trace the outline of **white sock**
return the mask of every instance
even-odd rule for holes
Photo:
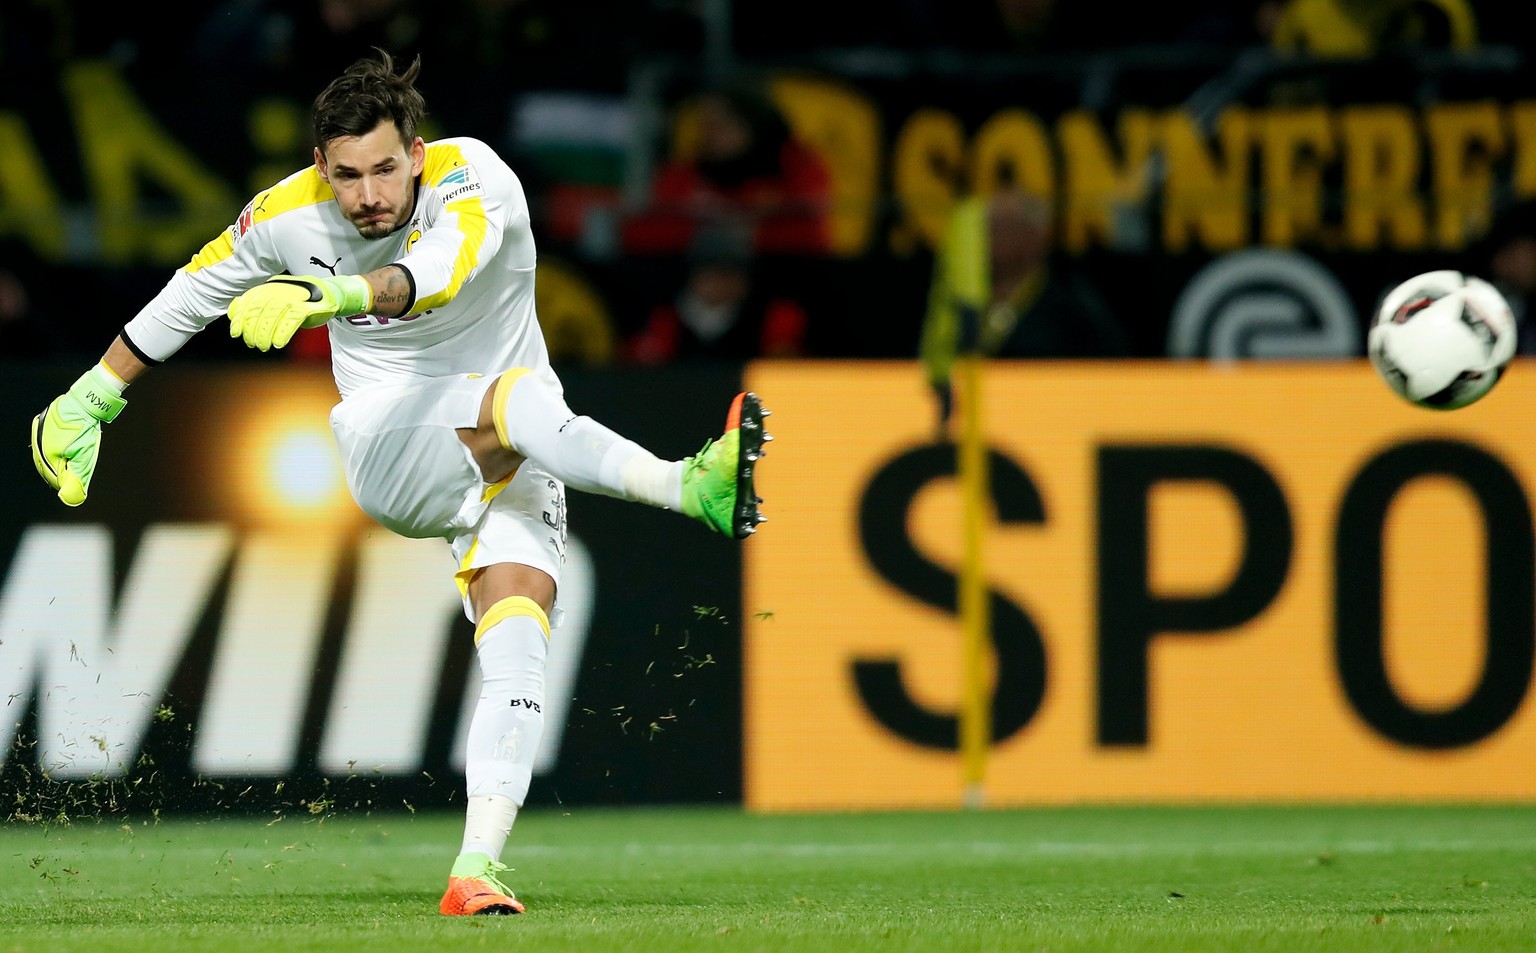
[[[682,477],[685,464],[681,461],[662,461],[647,453],[631,457],[626,461],[621,477],[625,489],[624,498],[671,510],[680,510],[682,495]]]
[[[495,399],[502,402],[496,421],[504,443],[574,489],[672,509],[680,508],[682,463],[660,460],[647,450],[587,416],[574,415],[557,389],[530,372],[506,377],[496,385]]]
[[[465,829],[460,854],[482,853],[494,860],[498,860],[507,840],[519,809],[518,804],[509,798],[501,795],[476,795],[468,799]]]
[[[543,731],[544,671],[548,642],[547,622],[541,609],[527,597],[514,597],[498,603],[486,612],[476,633],[482,688],[470,725],[466,749],[466,784],[469,801],[462,852],[482,852],[498,860],[517,811],[526,798]]]

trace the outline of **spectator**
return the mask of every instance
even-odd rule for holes
[[[1127,336],[1093,286],[1064,259],[1053,254],[1050,209],[1043,199],[1011,191],[963,200],[955,210],[936,258],[928,312],[922,331],[921,356],[939,402],[941,424],[947,422],[950,409],[950,372],[963,338],[974,334],[977,349],[983,356],[1006,358],[1085,358],[1127,355],[1130,349]]]
[[[1510,305],[1516,321],[1518,349],[1521,354],[1536,353],[1536,317],[1532,307],[1536,302],[1536,200],[1525,200],[1509,207],[1498,215],[1481,245],[1483,252],[1479,257],[1481,267],[1473,269],[1473,273],[1486,278],[1500,290]]]
[[[198,67],[220,70],[223,82],[247,90],[247,95],[260,94],[290,96],[305,102],[328,80],[334,63],[371,55],[373,48],[418,52],[423,38],[423,18],[413,0],[224,0],[211,8],[192,28],[193,42],[186,44],[187,61]]]
[[[628,341],[628,356],[634,363],[659,364],[682,360],[710,359],[740,361],[758,357],[804,357],[808,318],[803,308],[793,300],[761,293],[755,283],[750,235],[740,228],[709,226],[698,231],[690,249],[688,274],[676,300],[653,309],[644,327]]]
[[[739,222],[752,230],[754,251],[761,254],[825,254],[830,242],[829,206],[831,178],[824,160],[792,133],[786,120],[765,94],[746,86],[707,91],[696,99],[698,145],[694,155],[677,156],[662,165],[655,176],[648,207],[624,225],[624,247],[632,253],[678,253],[686,250],[700,225]]]
[[[522,92],[553,89],[619,94],[625,92],[631,52],[651,40],[645,8],[625,0],[447,0],[424,35],[431,43],[426,54],[436,62],[448,63],[463,81],[486,84],[486,88]],[[674,22],[675,29],[684,30],[683,24]]]
[[[28,291],[26,275],[35,280],[43,266],[26,247],[12,242],[4,242],[0,249],[0,280],[0,360],[34,359],[57,356],[65,352],[67,343],[49,316],[37,308],[37,299]]]

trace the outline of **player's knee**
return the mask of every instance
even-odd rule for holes
[[[491,632],[506,623],[515,623],[519,620],[526,620],[537,626],[547,643],[550,635],[548,611],[539,599],[522,593],[499,598],[480,613],[475,635],[477,646]],[[483,568],[471,585],[471,591],[478,603],[481,598],[474,586],[499,584],[505,588],[521,582],[521,587],[530,589],[547,586],[552,597],[553,580],[541,570],[515,563],[499,563]]]
[[[548,641],[547,617],[542,607],[526,596],[513,596],[495,603],[482,617],[476,631],[476,648],[481,671],[482,697],[516,709],[512,714],[541,717],[544,692],[544,672]]]
[[[527,375],[535,373],[532,368],[519,366],[507,369],[499,374],[496,381],[495,388],[504,397],[516,383]]]
[[[509,419],[507,404],[513,389],[518,383],[533,374],[532,369],[525,367],[516,367],[505,371],[499,375],[495,383],[488,391],[489,415],[495,432],[502,446],[510,448],[514,445],[508,430]]]
[[[529,367],[515,367],[500,373],[483,394],[477,426],[472,433],[461,430],[461,435],[465,441],[478,455],[482,448],[509,448],[513,445],[508,431],[509,417],[507,411],[507,402],[513,388],[516,384],[534,373]]]

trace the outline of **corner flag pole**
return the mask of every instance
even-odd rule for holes
[[[991,732],[988,656],[990,610],[984,572],[985,530],[990,498],[986,441],[982,429],[982,356],[977,348],[971,348],[957,358],[956,368],[961,386],[962,419],[957,467],[963,502],[963,553],[959,578],[958,606],[964,642],[964,675],[963,698],[959,722],[960,749],[962,754],[965,807],[975,809],[983,807],[985,799],[984,782]]]

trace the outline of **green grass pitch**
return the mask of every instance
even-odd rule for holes
[[[566,951],[922,951],[1093,951],[1278,951],[1529,951],[1536,948],[1536,807],[1124,808],[755,817],[734,809],[545,810],[524,812],[505,858],[515,868],[508,881],[530,907],[525,917],[447,919],[435,909],[462,827],[458,815],[334,815],[322,819],[110,821],[0,826],[0,953],[322,951],[520,950],[547,953]]]

